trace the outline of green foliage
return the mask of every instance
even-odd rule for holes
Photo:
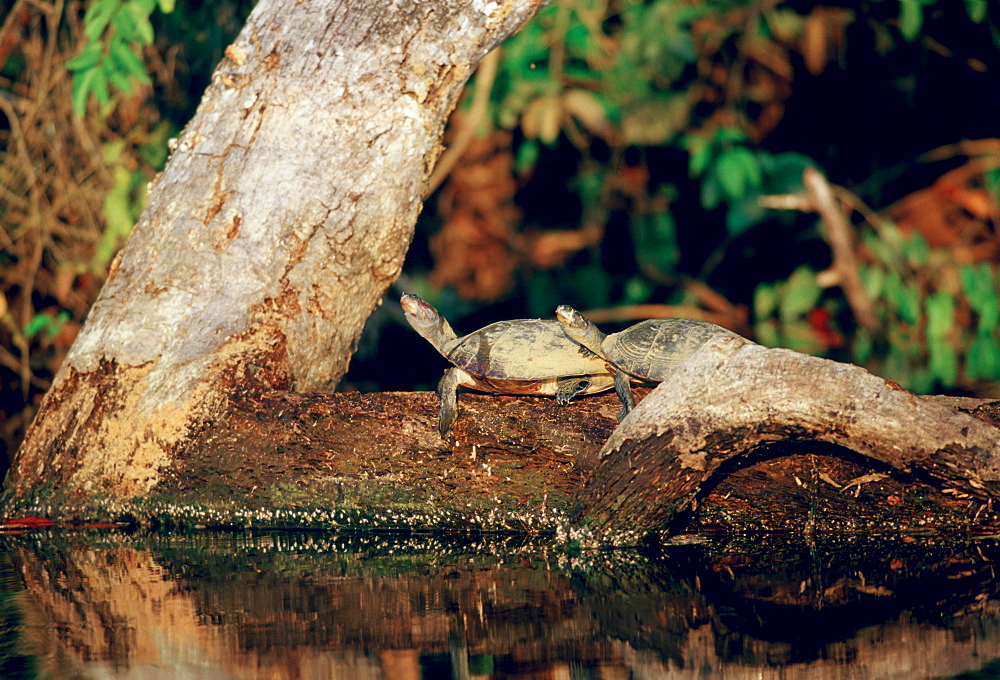
[[[756,322],[754,328],[758,341],[762,344],[774,347],[779,346],[810,353],[821,353],[825,348],[809,317],[810,313],[818,308],[823,291],[816,279],[816,273],[809,267],[804,265],[797,268],[786,281],[759,284],[754,291],[753,309]]]
[[[1000,280],[997,263],[981,262],[956,268],[947,253],[933,248],[918,234],[903,234],[891,223],[883,223],[878,234],[869,231],[862,236],[866,251],[873,258],[859,269],[864,290],[874,303],[881,328],[878,332],[858,328],[849,346],[851,360],[894,379],[915,392],[928,392],[938,387],[949,389],[968,381],[1000,381]],[[818,328],[810,328],[809,315],[822,307],[822,292],[809,268],[800,267],[785,281],[757,285],[754,298],[755,330],[761,343],[821,353],[831,348],[823,346]],[[846,313],[846,302],[840,298],[835,304]],[[972,317],[973,323],[962,323],[959,319]]]
[[[62,310],[55,314],[49,313],[48,312],[36,314],[23,329],[23,334],[26,339],[30,340],[43,333],[50,338],[57,336],[65,323],[70,320],[71,315],[68,311]]]
[[[86,40],[75,57],[66,62],[66,68],[73,73],[73,110],[82,117],[91,97],[97,100],[103,112],[108,111],[112,101],[112,89],[128,94],[134,93],[134,82],[147,85],[151,82],[145,67],[135,50],[153,44],[154,32],[149,17],[157,6],[164,12],[173,11],[174,0],[94,0],[84,15],[83,30]]]

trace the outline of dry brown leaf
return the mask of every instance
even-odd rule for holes
[[[595,135],[603,136],[608,132],[609,124],[606,112],[597,97],[590,91],[578,88],[567,89],[561,96],[562,106],[565,113],[577,119],[586,130]]]
[[[429,279],[435,286],[451,286],[463,297],[483,301],[496,300],[513,286],[513,273],[520,263],[521,237],[516,228],[521,214],[512,202],[517,187],[513,174],[513,160],[510,150],[510,133],[495,132],[486,137],[473,140],[455,166],[441,192],[438,209],[445,219],[443,227],[429,242],[436,265]]]

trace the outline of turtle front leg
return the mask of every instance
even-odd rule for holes
[[[447,438],[457,418],[457,391],[465,373],[456,367],[446,370],[436,389],[440,399],[439,423],[438,430],[442,438]]]
[[[629,375],[621,370],[616,370],[614,378],[615,391],[623,405],[617,417],[619,423],[635,406],[635,402],[632,394]]]
[[[556,384],[557,389],[555,395],[558,404],[563,405],[567,404],[576,396],[584,392],[591,385],[591,378],[588,376],[568,376],[557,379]]]

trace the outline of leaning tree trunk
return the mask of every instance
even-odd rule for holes
[[[478,61],[533,14],[540,0],[386,4],[377,0],[261,0],[216,72],[196,114],[180,137],[130,240],[111,267],[107,281],[12,464],[6,491],[20,497],[46,489],[124,497],[140,496],[155,486],[190,435],[217,416],[224,401],[222,377],[242,376],[251,367],[256,380],[297,390],[329,390],[342,377],[364,322],[400,269],[422,201],[424,184],[439,153],[444,122]]]

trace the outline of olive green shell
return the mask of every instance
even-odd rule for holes
[[[473,375],[493,379],[528,381],[552,379],[566,376],[607,374],[608,370],[603,359],[569,339],[555,320],[523,319],[496,322],[468,335],[448,341],[439,350],[453,364]]]
[[[707,341],[718,336],[741,337],[726,329],[708,322],[689,319],[651,319],[636,324],[618,333],[608,335],[601,344],[608,362],[641,380],[656,382],[664,380],[670,372],[688,358]]]

